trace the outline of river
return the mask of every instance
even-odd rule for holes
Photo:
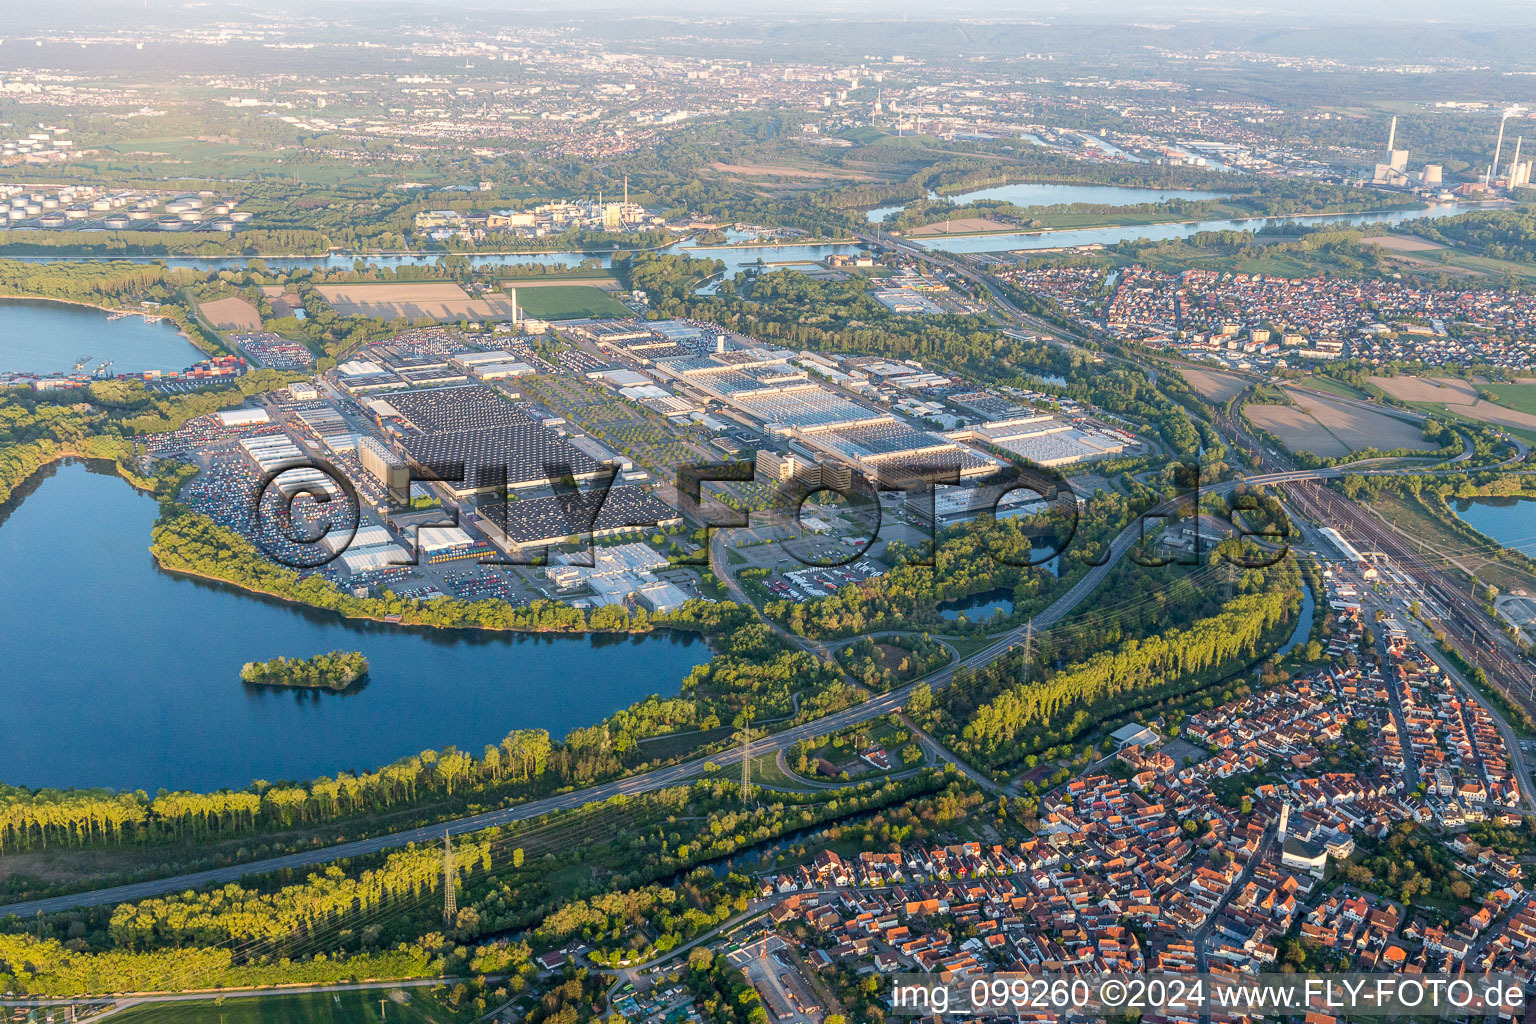
[[[1309,226],[1325,224],[1393,224],[1424,217],[1440,218],[1482,208],[1478,204],[1445,203],[1423,209],[1307,217],[1260,217],[1240,220],[1218,219],[1190,223],[1124,226],[966,236],[936,236],[908,241],[930,248],[959,253],[1051,248],[1097,244],[1106,246],[1137,239],[1162,240],[1187,237],[1205,231],[1253,231],[1272,223],[1292,223]],[[746,235],[735,230],[726,233],[732,244],[699,247],[686,239],[658,251],[685,253],[696,258],[722,260],[727,280],[749,267],[815,263],[834,253],[851,253],[862,247],[855,243],[800,243],[755,245],[737,242]],[[263,257],[264,263],[273,268],[352,268],[358,261],[377,267],[434,266],[446,253],[429,252],[387,255],[339,253],[313,257]],[[610,253],[544,252],[506,255],[468,255],[469,262],[476,267],[534,264],[572,268],[589,259],[606,268],[613,264]],[[1021,185],[979,190],[968,195],[1012,188],[1071,190],[1061,196],[1096,194],[1101,188],[1128,194],[1128,202],[1155,201],[1135,197],[1139,194],[1195,199],[1212,193],[1095,186]],[[156,262],[205,270],[244,269],[250,257],[115,257],[133,262]],[[16,258],[37,262],[60,262],[95,257],[37,256]],[[1060,201],[1104,201],[1066,198]],[[885,207],[887,213],[900,207]]]
[[[1452,501],[1452,506],[1458,516],[1470,526],[1508,548],[1536,558],[1536,499],[1508,497],[1494,497]]]
[[[1230,193],[1206,191],[1088,184],[1015,183],[942,196],[930,189],[928,199],[944,198],[957,204],[981,200],[1001,200],[1023,207],[1063,205],[1081,203],[1114,206],[1128,206],[1179,199],[1194,200],[1220,198]],[[875,208],[868,211],[867,218],[872,223],[883,221],[885,217],[905,209],[903,204]]]
[[[1328,225],[1390,225],[1421,218],[1441,218],[1482,208],[1476,204],[1444,203],[1417,210],[1400,210],[1370,213],[1324,215],[1300,218],[1287,216],[1208,220],[1192,222],[961,236],[936,236],[907,239],[910,243],[932,249],[957,253],[995,252],[1095,245],[1108,246],[1141,239],[1156,241],[1184,238],[1203,232],[1234,231],[1256,231],[1270,224],[1293,224],[1304,227]]]
[[[189,342],[174,323],[166,321],[153,322],[137,315],[110,319],[107,312],[87,306],[40,300],[0,300],[0,370],[42,374],[69,372],[78,360],[87,359],[88,370],[106,361],[112,361],[111,373],[181,370],[207,356]]]
[[[632,637],[545,636],[403,628],[363,622],[160,571],[147,551],[158,504],[117,478],[72,462],[44,470],[25,485],[0,517],[0,781],[36,787],[193,788],[243,787],[253,780],[305,779],[346,769],[368,770],[422,750],[453,744],[477,754],[515,728],[546,728],[557,738],[652,693],[676,694],[685,675],[711,657],[705,642],[669,633]],[[370,678],[359,690],[343,694],[254,688],[238,679],[243,662],[277,656],[304,657],[335,649],[360,650],[371,660]]]
[[[819,262],[832,254],[858,251],[857,243],[798,243],[748,244],[750,234],[732,229],[725,231],[727,243],[718,245],[696,245],[686,238],[659,251],[685,253],[699,259],[719,259],[726,264],[725,277],[733,277],[743,269],[750,266]],[[433,266],[447,254],[438,252],[382,255],[337,253],[324,256],[262,257],[264,264],[275,269],[313,268],[350,269],[359,261],[375,267]],[[465,254],[474,267],[532,265],[572,268],[590,260],[605,268],[613,265],[611,252],[583,252],[568,251],[509,254]],[[163,263],[169,266],[208,270],[245,269],[251,257],[173,257],[137,256],[105,257],[50,255],[11,257],[31,262],[58,262],[113,259],[139,263]]]

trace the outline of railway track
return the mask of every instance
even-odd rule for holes
[[[1380,551],[1420,581],[1445,612],[1442,622],[1447,644],[1469,663],[1480,666],[1503,695],[1530,713],[1536,714],[1536,679],[1530,666],[1511,650],[1508,640],[1497,628],[1489,625],[1469,582],[1444,571],[1409,546],[1405,540],[1358,505],[1314,481],[1298,481],[1290,485],[1293,494],[1319,518],[1359,542],[1362,549]]]

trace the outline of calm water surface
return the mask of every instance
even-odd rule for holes
[[[938,607],[939,616],[948,621],[957,621],[962,615],[970,622],[975,623],[986,622],[999,612],[1006,614],[1012,612],[1014,606],[1011,596],[1012,590],[995,590],[954,601],[941,603]]]
[[[1475,529],[1507,547],[1536,558],[1536,500],[1525,498],[1500,497],[1453,501],[1452,506],[1459,517]]]
[[[1306,227],[1333,225],[1392,225],[1415,219],[1447,217],[1479,208],[1474,204],[1445,203],[1423,209],[1304,217],[1261,217],[1238,220],[1226,219],[1193,222],[1077,229],[970,236],[935,236],[908,239],[912,243],[927,248],[959,253],[991,252],[1055,248],[1096,244],[1105,246],[1142,239],[1156,241],[1185,238],[1201,232],[1230,231],[1256,231],[1270,224],[1292,223]]]
[[[180,370],[208,357],[190,343],[171,321],[152,322],[138,315],[113,319],[103,310],[57,302],[22,300],[0,300],[0,370],[47,374],[71,371],[77,361],[88,357],[87,371],[110,359],[112,373]]]
[[[1128,206],[1179,199],[1193,200],[1218,198],[1228,194],[1208,191],[1084,184],[1015,183],[942,196],[958,205],[979,200],[1001,200],[1023,207],[1088,203],[1113,206]],[[868,210],[868,220],[872,223],[880,222],[889,215],[905,208],[899,204]],[[928,199],[941,198],[937,192],[929,191]]]
[[[688,672],[711,656],[704,642],[668,634],[634,638],[543,637],[410,629],[363,623],[158,571],[147,550],[158,505],[116,477],[70,463],[38,475],[0,516],[0,764],[0,782],[38,787],[193,788],[243,787],[254,779],[304,779],[345,769],[368,770],[420,751],[452,744],[477,754],[515,728],[542,727],[559,737],[652,693],[676,694]],[[354,693],[334,694],[247,687],[238,678],[243,662],[277,656],[304,657],[336,649],[360,650],[371,659],[370,680]]]

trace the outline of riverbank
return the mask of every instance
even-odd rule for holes
[[[217,348],[199,331],[193,331],[189,326],[189,321],[196,323],[199,317],[195,309],[185,309],[178,305],[163,306],[150,310],[108,306],[83,300],[61,298],[50,296],[18,294],[2,294],[0,302],[26,302],[49,303],[104,312],[111,318],[130,316],[142,317],[149,323],[170,322],[184,341],[205,355],[214,356],[228,354],[230,350],[221,344]]]
[[[13,570],[0,599],[0,657],[25,685],[6,688],[7,715],[0,717],[0,780],[41,789],[100,786],[145,791],[242,789],[253,779],[310,779],[356,768],[388,765],[423,749],[480,750],[516,731],[541,730],[556,738],[612,718],[610,729],[636,737],[707,725],[718,711],[679,694],[692,674],[715,659],[712,648],[748,617],[716,604],[651,624],[626,616],[592,623],[564,608],[557,624],[504,604],[489,628],[438,629],[389,621],[384,612],[406,610],[404,599],[371,609],[370,621],[342,617],[320,579],[298,594],[252,579],[265,595],[225,583],[217,566],[194,566],[202,578],[162,571],[144,551],[160,505],[100,467],[93,473],[77,461],[17,493],[24,498],[0,526],[0,558]],[[280,654],[298,658],[335,650],[358,651],[371,663],[367,685],[329,696],[235,684],[243,665]],[[134,744],[113,744],[112,735],[138,736]]]
[[[332,587],[330,594],[343,600],[339,607],[298,598],[289,593],[169,561],[165,552],[151,544],[150,553],[157,569],[168,574],[229,587],[246,594],[274,600],[281,603],[336,615],[339,619],[399,628],[433,630],[444,632],[471,631],[490,633],[583,637],[621,636],[643,636],[668,631],[695,633],[714,652],[706,634],[696,624],[675,622],[669,619],[637,621],[631,616],[628,621],[636,624],[630,628],[605,628],[588,621],[579,609],[549,601],[553,607],[564,609],[581,618],[581,624],[568,626],[518,623],[470,622],[437,622],[403,613],[372,613],[352,607],[354,602],[379,602],[383,599],[351,597]],[[444,602],[438,601],[418,611],[433,611]]]
[[[687,250],[752,249],[767,249],[796,248],[815,245],[845,245],[860,244],[857,238],[848,237],[829,239],[804,239],[780,242],[727,242],[715,244],[706,244],[690,245],[683,243],[678,247]]]
[[[915,233],[945,222],[938,221],[907,232],[889,231],[891,237],[903,237],[918,244],[935,239],[1004,236],[1026,236],[1037,237],[1075,231],[1158,226],[1191,226],[1220,220],[1277,222],[1318,218],[1365,216],[1432,209],[1434,204],[1416,203],[1367,210],[1314,212],[1301,214],[1275,214],[1215,215],[1192,218],[1175,217],[1143,219],[1107,216],[1101,220],[1087,219],[1083,222],[1036,228],[1000,228],[995,230]]]

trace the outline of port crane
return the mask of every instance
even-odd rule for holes
[[[94,379],[103,380],[108,379],[110,375],[109,370],[115,363],[111,360],[106,360],[97,366],[93,372]]]
[[[91,356],[85,355],[78,358],[73,367],[73,372],[82,372],[90,361]]]

